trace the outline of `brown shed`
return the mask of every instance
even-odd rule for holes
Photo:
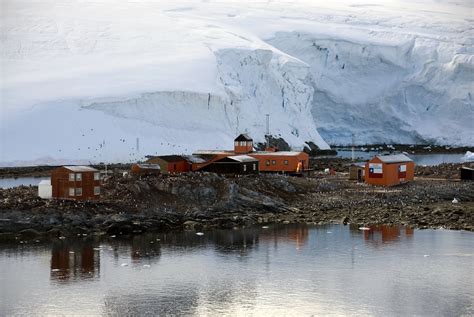
[[[403,154],[397,154],[395,155],[377,155],[367,162],[365,166],[365,182],[372,185],[391,186],[396,185],[410,181],[414,179],[414,162],[407,156]]]
[[[460,176],[461,180],[474,180],[474,168],[469,168],[471,167],[462,166],[460,170]]]
[[[131,170],[132,173],[138,175],[156,175],[160,174],[161,170],[160,165],[156,164],[141,164],[137,163],[132,165]]]
[[[360,182],[364,181],[365,177],[365,163],[352,163],[349,167],[349,180],[356,180],[359,182]]]
[[[200,169],[201,171],[205,171],[223,174],[254,174],[259,172],[259,160],[254,158],[247,155],[237,155],[235,156],[228,156],[213,162],[207,165]]]
[[[91,200],[98,199],[100,196],[101,185],[100,178],[100,173],[97,169],[87,166],[63,166],[53,170],[51,175],[52,197],[61,199],[84,200]]]

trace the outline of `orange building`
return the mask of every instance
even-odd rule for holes
[[[100,188],[101,184],[100,179],[100,173],[97,169],[87,166],[63,166],[53,170],[51,175],[52,197],[54,198],[80,200],[89,200],[98,199],[100,196]]]
[[[255,158],[259,160],[259,165],[260,171],[265,172],[272,172],[295,173],[300,173],[309,168],[309,155],[304,152],[282,151],[272,152],[266,151],[257,152],[249,153],[248,155]]]
[[[234,141],[234,150],[235,154],[246,154],[252,152],[253,152],[253,140],[246,134],[240,134]]]
[[[267,151],[254,151],[253,146],[253,141],[247,134],[240,134],[234,141],[234,151],[198,151],[192,154],[205,158],[208,162],[207,164],[220,160],[227,157],[244,154],[259,160],[259,171],[266,172],[299,173],[300,173],[309,168],[309,156],[306,152],[283,151],[277,151],[274,149]],[[205,163],[198,168],[205,166]]]
[[[398,154],[396,155],[378,155],[374,157],[365,164],[365,182],[372,185],[389,186],[397,185],[403,183],[414,180],[414,162],[407,156],[403,154]]]

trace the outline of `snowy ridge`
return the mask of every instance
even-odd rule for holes
[[[197,149],[230,148],[236,133],[247,132],[257,141],[263,141],[265,130],[265,114],[271,114],[270,130],[273,135],[284,138],[293,147],[300,148],[309,140],[326,149],[328,143],[349,144],[351,133],[355,133],[357,143],[406,143],[429,142],[453,145],[474,145],[473,67],[474,39],[471,1],[399,1],[381,0],[374,4],[359,0],[309,1],[241,1],[195,0],[118,2],[111,0],[14,0],[2,0],[1,59],[0,163],[4,165],[49,156],[46,161],[83,158],[93,161],[134,161],[146,154],[189,153]]]

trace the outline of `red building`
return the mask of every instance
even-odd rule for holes
[[[365,164],[365,182],[372,185],[391,186],[412,181],[414,178],[414,162],[407,156],[403,154],[399,154],[395,155],[378,155],[374,157]]]
[[[149,158],[147,162],[149,164],[158,164],[161,170],[161,173],[166,174],[180,173],[193,171],[204,165],[209,162],[202,158],[191,155],[167,155],[165,156],[157,156]]]
[[[97,169],[87,166],[63,166],[53,170],[51,175],[52,197],[62,199],[85,200],[91,200],[98,199],[100,195],[101,184],[100,179],[100,173]]]
[[[136,163],[138,164],[133,164],[131,168],[131,172],[136,175],[156,175],[160,174],[161,170],[160,166],[157,164],[142,164]]]

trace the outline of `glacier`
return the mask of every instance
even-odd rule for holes
[[[147,154],[190,153],[196,150],[230,148],[235,134],[247,132],[258,142],[265,141],[265,114],[270,114],[270,133],[283,138],[295,149],[301,149],[309,140],[325,150],[331,144],[349,144],[353,133],[357,143],[428,143],[474,146],[473,61],[474,52],[473,5],[471,1],[399,1],[381,0],[376,3],[358,0],[312,1],[276,1],[195,0],[159,1],[141,0],[122,2],[110,0],[1,0],[0,165],[55,163],[66,161],[97,162],[114,161],[133,162]]]

